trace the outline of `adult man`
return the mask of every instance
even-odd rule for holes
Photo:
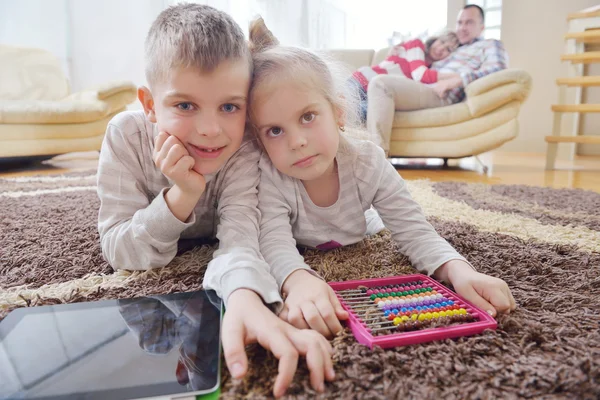
[[[448,57],[432,64],[432,68],[445,73],[456,73],[460,76],[435,83],[434,89],[441,98],[448,98],[452,104],[464,100],[464,89],[470,82],[497,71],[507,68],[508,56],[501,42],[494,39],[485,39],[481,38],[485,25],[484,11],[478,6],[471,3],[462,9],[457,19],[456,30],[461,46]]]
[[[507,55],[501,42],[493,39],[484,39],[480,37],[485,27],[483,10],[477,5],[467,5],[460,12],[457,22],[457,34],[461,45],[447,57],[432,64],[431,68],[438,71],[438,78],[442,73],[446,78],[429,85],[409,79],[405,79],[386,74],[377,75],[370,80],[367,92],[367,130],[372,134],[374,139],[388,155],[395,110],[408,111],[445,106],[462,101],[465,96],[464,89],[470,82],[497,71],[507,68]]]

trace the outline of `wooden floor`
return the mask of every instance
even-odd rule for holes
[[[562,161],[557,162],[557,170],[551,171],[544,171],[545,154],[492,152],[481,155],[480,159],[490,169],[485,175],[481,166],[474,157],[460,160],[449,160],[449,167],[443,167],[440,159],[410,159],[392,160],[397,166],[399,173],[406,179],[429,179],[433,181],[451,181],[476,182],[494,184],[520,184],[561,188],[579,188],[600,192],[600,157],[584,156],[578,156],[574,162]],[[0,177],[7,177],[60,174],[72,171],[94,171],[97,165],[97,153],[93,152],[75,153],[60,156],[48,161],[12,164],[0,163]]]

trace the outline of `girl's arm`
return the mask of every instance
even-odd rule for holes
[[[375,145],[370,143],[366,155],[371,160],[360,163],[370,170],[362,172],[366,179],[362,179],[363,191],[368,192],[367,186],[371,186],[372,200],[373,205],[380,215],[386,227],[391,231],[393,239],[403,254],[407,255],[415,268],[424,273],[431,275],[441,266],[448,261],[456,259],[466,261],[448,242],[439,235],[426,219],[421,207],[414,201],[407,188],[406,183],[394,168],[385,158],[383,151]]]
[[[266,261],[270,266],[271,273],[275,278],[280,289],[291,274],[297,270],[302,269],[314,274],[310,268],[304,261],[296,246],[296,241],[293,236],[290,218],[292,209],[281,190],[294,190],[288,182],[283,182],[269,160],[264,156],[260,163],[262,172],[258,189],[259,209],[261,213],[260,240],[260,249]]]

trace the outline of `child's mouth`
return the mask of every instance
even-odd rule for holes
[[[316,158],[316,155],[312,156],[306,157],[300,160],[293,164],[294,166],[299,167],[307,167],[311,165],[313,165],[312,164]]]
[[[202,158],[216,158],[220,156],[225,146],[221,147],[201,147],[193,145],[190,144],[196,155],[197,155]]]

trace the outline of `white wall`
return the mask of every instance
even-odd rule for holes
[[[43,48],[49,50],[61,60],[64,70],[68,73],[68,61],[69,53],[67,39],[67,14],[68,0],[0,0],[0,44],[7,44],[15,46]]]
[[[105,83],[112,80],[129,80],[138,85],[145,84],[144,71],[143,49],[144,40],[152,22],[164,7],[164,0],[104,0],[100,1],[92,0],[68,0],[70,20],[69,42],[71,51],[72,69],[71,77],[74,90],[83,89],[88,86]]]
[[[526,0],[503,0],[502,39],[509,54],[511,67],[526,69],[533,77],[533,89],[530,97],[521,109],[520,118],[520,134],[516,139],[504,145],[503,150],[512,151],[545,153],[547,147],[543,137],[551,134],[553,114],[550,107],[558,101],[558,88],[554,82],[557,78],[566,76],[568,64],[560,62],[560,55],[565,53],[564,35],[567,29],[566,17],[570,13],[599,4],[597,0]],[[563,129],[570,129],[571,118],[564,118]],[[565,149],[570,145],[562,145],[558,148]],[[595,129],[589,125],[586,129]],[[596,125],[596,132],[600,126]]]
[[[66,74],[70,79],[72,90],[76,91],[95,85],[117,80],[129,80],[138,85],[144,84],[143,45],[145,36],[153,20],[165,6],[165,0],[25,0],[0,0],[0,43],[9,45],[44,48],[55,54],[62,62]]]

